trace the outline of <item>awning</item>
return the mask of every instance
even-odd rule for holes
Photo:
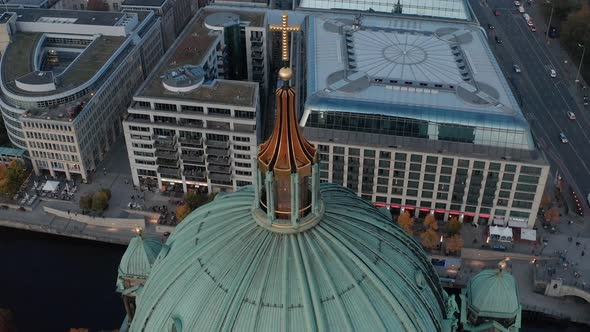
[[[512,230],[510,227],[506,227],[490,226],[490,235],[492,239],[497,240],[503,242],[512,242],[513,236]]]
[[[59,185],[59,182],[57,181],[47,181],[42,190],[44,191],[48,191],[52,192],[56,191]]]
[[[493,221],[493,225],[505,226],[506,224],[506,220],[503,218],[494,218]]]
[[[522,228],[520,229],[521,233],[521,239],[531,241],[536,241],[536,230],[532,229]]]
[[[508,221],[508,225],[511,227],[516,228],[528,228],[528,222],[525,220],[512,219]]]

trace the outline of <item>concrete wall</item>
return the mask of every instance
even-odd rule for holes
[[[123,229],[135,229],[140,226],[144,230],[146,226],[144,218],[105,218],[89,216],[88,215],[76,214],[67,213],[67,212],[47,207],[43,207],[45,212],[62,218],[75,220],[76,221],[90,225],[102,227],[116,228]]]

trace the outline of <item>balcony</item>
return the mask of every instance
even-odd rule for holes
[[[218,148],[228,149],[230,144],[230,142],[228,141],[220,141],[208,139],[206,142],[206,144],[209,148],[213,147]]]
[[[155,135],[154,133],[153,138],[155,141],[154,145],[157,149],[161,149],[174,151],[177,150],[176,140],[176,136],[167,136]]]
[[[231,174],[232,170],[230,166],[225,166],[210,164],[208,168],[209,171],[219,173],[227,174]]]
[[[152,123],[148,115],[147,118],[143,115],[139,114],[127,114],[125,121],[129,122],[130,123]]]
[[[209,164],[213,164],[225,166],[229,166],[231,163],[231,159],[228,157],[223,157],[211,156],[212,155],[208,156],[207,161]]]
[[[229,157],[230,155],[230,151],[227,149],[209,148],[208,147],[206,151],[208,155],[214,156]]]
[[[205,172],[194,170],[184,170],[183,173],[184,176],[187,181],[195,181],[204,182],[206,181]]]
[[[172,152],[168,150],[163,150],[157,149],[155,153],[155,156],[158,158],[174,160],[177,160],[178,158],[178,153],[176,152]]]
[[[177,160],[171,160],[167,159],[157,158],[156,160],[156,164],[159,166],[163,166],[173,168],[179,168],[180,166],[179,161]]]
[[[163,167],[158,167],[157,172],[161,174],[162,177],[168,178],[172,178],[179,179],[180,177],[180,173],[179,169]]]
[[[202,149],[203,143],[203,138],[201,137],[180,137],[179,140],[181,146],[192,147],[201,147]]]
[[[184,163],[188,162],[199,163],[204,163],[205,159],[204,155],[192,154],[182,154],[181,157]]]
[[[227,175],[209,172],[208,176],[212,184],[228,186],[232,186],[233,184],[231,175]]]
[[[178,122],[178,126],[183,127],[202,128],[204,127],[203,122],[204,121],[198,120],[193,120],[193,121],[184,119],[186,120],[179,120]]]

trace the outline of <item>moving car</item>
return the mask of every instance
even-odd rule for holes
[[[495,39],[496,43],[500,43],[498,44],[502,43],[502,39],[500,37],[496,36],[495,35]]]
[[[576,118],[575,114],[573,112],[569,111],[568,110],[567,115],[570,120],[575,120]]]
[[[555,78],[557,75],[555,70],[554,69],[550,69],[550,77]]]
[[[514,1],[514,5],[518,7],[518,6],[522,6],[521,5],[520,1]]]
[[[520,73],[521,72],[521,68],[516,64],[513,65],[513,69],[516,73]]]
[[[488,25],[488,29],[493,30],[495,27],[491,24],[488,23],[487,27]]]
[[[501,16],[501,12],[497,9],[494,11],[494,15],[497,16]]]
[[[583,104],[584,106],[588,106],[590,100],[589,99],[588,95],[584,95],[583,98]]]
[[[536,32],[536,30],[537,30],[535,26],[533,26],[535,25],[531,26],[531,30],[532,32]]]
[[[560,133],[559,136],[561,142],[563,143],[567,143],[569,142],[567,138],[564,133]]]
[[[524,7],[522,6],[518,6],[518,12],[522,14],[523,13],[525,13]]]

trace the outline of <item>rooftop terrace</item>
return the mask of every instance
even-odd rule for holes
[[[173,45],[157,68],[148,78],[137,93],[136,97],[147,97],[189,100],[217,104],[230,104],[248,107],[255,107],[257,95],[257,84],[253,83],[223,80],[216,80],[209,84],[205,82],[201,87],[191,91],[180,93],[168,91],[162,84],[162,78],[172,71],[184,66],[200,66],[221,37],[220,32],[211,30],[205,26],[205,21],[210,15],[222,12],[237,15],[241,24],[260,27],[264,24],[264,12],[243,11],[234,9],[216,8],[207,7],[199,11]]]
[[[102,12],[79,10],[57,10],[39,9],[27,8],[25,9],[9,9],[8,11],[17,13],[19,22],[37,22],[50,21],[50,19],[63,19],[61,23],[65,24],[82,25],[113,26],[117,25],[121,19],[125,14],[118,12]],[[5,8],[1,7],[0,12],[1,13],[5,12]]]
[[[43,34],[39,33],[17,32],[12,43],[9,44],[2,58],[2,79],[8,89],[12,92],[21,95],[51,95],[71,89],[84,83],[94,76],[123,43],[126,38],[113,36],[101,36],[97,38],[79,55],[65,72],[57,78],[57,89],[49,92],[31,92],[22,90],[16,87],[15,80],[25,76],[37,70],[34,66],[35,53],[37,44],[41,41]]]

